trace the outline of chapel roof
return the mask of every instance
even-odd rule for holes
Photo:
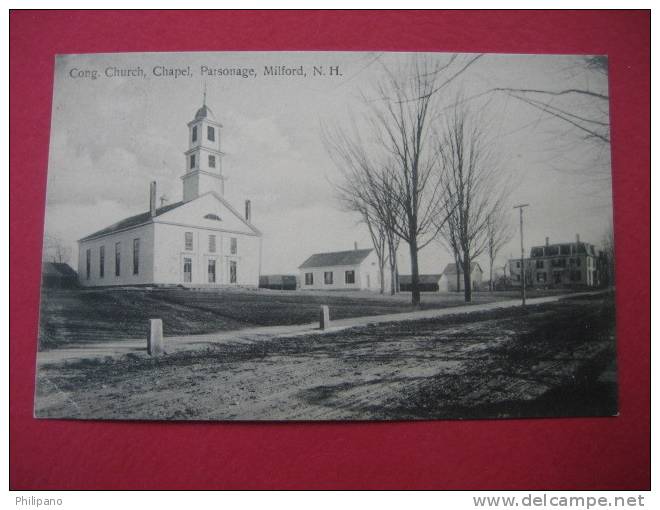
[[[359,250],[353,250],[334,252],[318,253],[311,256],[302,263],[298,268],[323,267],[334,266],[355,265],[360,263],[371,253],[372,249],[361,249]]]

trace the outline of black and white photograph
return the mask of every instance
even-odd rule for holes
[[[289,421],[474,419],[603,416],[618,415],[614,283],[614,254],[608,70],[607,56],[372,52],[192,52],[158,53],[62,54],[55,58],[42,265],[41,294],[34,415],[38,418],[100,420]]]

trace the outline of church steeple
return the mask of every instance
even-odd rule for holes
[[[188,122],[189,134],[188,138],[189,146],[188,150],[184,153],[186,158],[186,170],[182,177],[183,183],[183,202],[192,200],[205,193],[212,191],[224,195],[224,178],[222,174],[222,157],[220,133],[222,126],[216,119],[212,111],[206,104],[206,84],[203,93],[203,104],[196,112],[192,121]]]

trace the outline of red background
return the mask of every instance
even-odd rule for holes
[[[10,484],[13,489],[290,488],[374,488],[641,489],[650,487],[650,204],[650,14],[646,12],[528,12],[171,12],[55,12],[21,11],[10,14],[10,239],[10,301]],[[54,55],[60,53],[171,51],[196,50],[379,50],[609,54],[617,269],[617,317],[620,381],[620,416],[616,418],[368,423],[140,423],[34,420],[32,416],[44,202],[48,152]]]

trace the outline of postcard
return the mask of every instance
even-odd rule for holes
[[[46,203],[35,412],[37,418],[124,420],[404,420],[592,416],[618,415],[614,293],[614,253],[607,57],[601,56],[359,52],[194,52],[60,55],[56,57]]]

